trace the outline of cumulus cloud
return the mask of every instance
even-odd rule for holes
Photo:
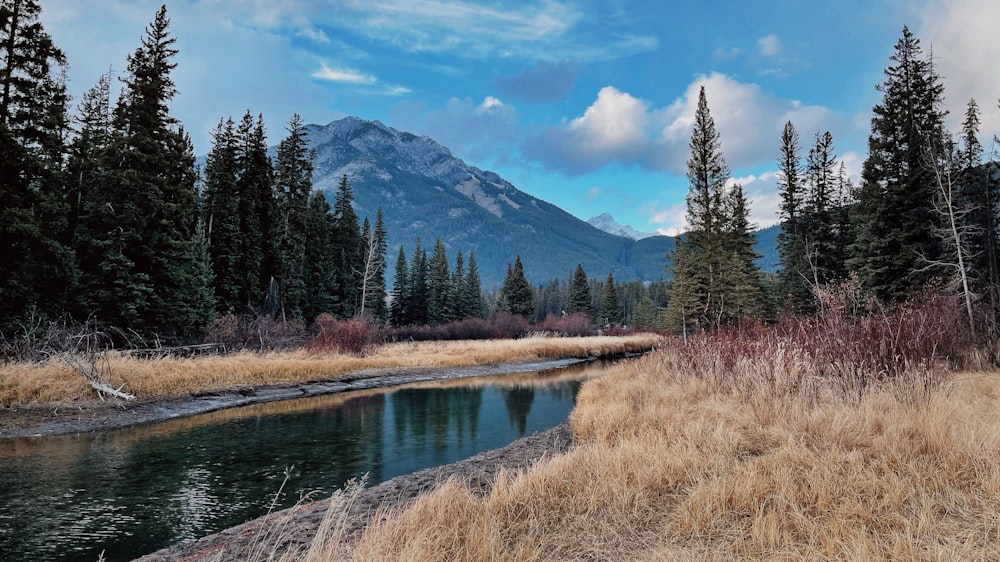
[[[498,79],[495,84],[505,96],[541,103],[561,100],[568,97],[576,81],[579,70],[579,64],[573,61],[547,62],[543,61],[531,68],[515,76]]]
[[[950,112],[949,127],[957,129],[963,118],[968,99],[975,98],[982,112],[982,133],[987,137],[1000,131],[1000,111],[997,106],[997,99],[1000,95],[1000,74],[995,71],[996,61],[1000,60],[1000,42],[991,39],[996,35],[996,24],[1000,19],[1000,5],[993,0],[924,0],[914,7],[921,22],[916,34],[921,40],[925,55],[933,48],[935,70],[942,76],[945,87],[945,103]]]
[[[684,171],[689,152],[688,144],[696,110],[699,91],[704,85],[712,116],[720,133],[723,153],[732,168],[774,160],[781,128],[790,119],[800,131],[832,130],[835,137],[844,124],[826,108],[774,97],[755,84],[741,82],[722,74],[714,73],[694,80],[681,97],[666,107],[654,108],[650,103],[610,86],[602,88],[595,102],[579,117],[550,128],[542,133],[528,138],[523,147],[525,156],[572,175],[584,173],[612,163],[640,166],[649,170],[669,170],[680,173]]]

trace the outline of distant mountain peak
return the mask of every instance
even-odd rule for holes
[[[657,233],[641,232],[628,225],[620,225],[609,212],[605,212],[601,214],[591,218],[585,222],[607,233],[635,240],[639,240],[658,235]]]

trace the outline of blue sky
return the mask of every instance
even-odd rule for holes
[[[864,155],[872,105],[881,99],[875,88],[904,24],[917,34],[943,76],[950,124],[956,128],[970,96],[982,107],[984,141],[1000,130],[1000,42],[995,40],[1000,21],[1000,4],[994,0],[843,0],[822,4],[797,1],[714,1],[696,2],[528,0],[517,1],[387,0],[183,0],[166,3],[179,53],[174,78],[179,92],[171,109],[192,134],[198,154],[210,150],[210,131],[221,117],[263,112],[272,144],[284,137],[284,125],[293,113],[320,125],[350,114],[435,138],[469,163],[501,174],[521,189],[585,219],[605,211],[641,231],[675,232],[683,226],[687,185],[684,166],[698,89],[704,84],[730,168],[750,196],[752,219],[762,227],[776,222],[775,163],[782,124],[791,119],[799,131],[804,154],[816,133],[829,130],[850,174],[857,176]],[[43,23],[69,57],[71,90],[77,100],[110,66],[120,72],[162,0],[42,0]]]

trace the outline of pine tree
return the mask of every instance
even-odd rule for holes
[[[170,114],[170,103],[176,92],[170,73],[175,67],[175,39],[169,35],[165,6],[160,8],[136,51],[130,55],[123,81],[124,87],[113,114],[112,129],[103,165],[107,173],[90,198],[90,211],[82,218],[78,229],[97,254],[86,258],[92,265],[81,277],[81,289],[97,319],[121,329],[169,340],[187,340],[197,335],[211,311],[205,311],[205,281],[208,277],[198,249],[198,200],[194,151],[189,137]]]
[[[359,277],[361,285],[360,312],[365,316],[383,322],[387,319],[387,311],[385,303],[386,290],[385,275],[387,244],[386,240],[387,234],[384,224],[384,215],[380,207],[376,215],[376,223],[372,229],[366,216],[362,230],[362,246],[363,250],[361,275]]]
[[[302,309],[303,320],[311,323],[320,313],[333,313],[337,307],[337,290],[336,267],[333,259],[335,244],[333,238],[333,222],[330,205],[322,191],[314,191],[309,198],[306,220],[307,233],[305,251],[304,274],[306,293]]]
[[[442,324],[451,320],[449,298],[451,294],[450,275],[447,255],[442,241],[437,239],[434,247],[429,265],[427,314],[429,324],[434,325]]]
[[[749,207],[741,185],[736,183],[728,192],[724,201],[726,245],[730,260],[722,265],[723,281],[721,288],[722,301],[728,303],[725,314],[729,319],[736,320],[762,316],[765,306],[763,279],[761,272],[756,262],[760,257],[754,248],[756,242],[753,225],[749,221]]]
[[[689,189],[686,199],[688,231],[682,236],[677,237],[672,257],[673,284],[669,311],[685,334],[688,327],[703,328],[718,324],[717,315],[719,288],[720,263],[713,260],[713,256],[723,256],[723,244],[721,223],[724,185],[729,178],[729,170],[722,156],[720,137],[709,112],[704,87],[700,91],[694,126],[690,143],[691,156],[687,162]]]
[[[647,287],[643,286],[643,289],[633,315],[632,324],[637,328],[653,328],[655,324],[657,312],[657,307]]]
[[[213,287],[217,311],[221,313],[241,312],[245,304],[242,300],[241,292],[247,273],[241,270],[243,260],[241,255],[243,234],[241,230],[240,195],[238,188],[237,140],[234,122],[230,120],[220,121],[213,133],[213,146],[206,160],[202,193],[202,206],[203,220],[206,226],[206,240],[213,277]]]
[[[406,308],[408,314],[405,325],[424,325],[428,323],[428,301],[429,297],[428,276],[428,266],[426,252],[418,238],[412,258],[408,277],[409,291],[409,296]]]
[[[475,256],[474,251],[470,251],[467,266],[467,270],[462,291],[466,309],[465,317],[481,318],[485,315],[480,276]]]
[[[456,255],[455,264],[450,282],[450,290],[451,318],[454,320],[461,320],[467,317],[467,307],[465,295],[463,290],[465,274],[465,266],[462,252],[459,250]]]
[[[832,136],[828,131],[821,134],[817,133],[815,145],[810,151],[807,160],[807,177],[808,187],[803,228],[811,284],[816,287],[825,285],[836,279],[846,278],[845,257],[838,252],[838,237],[836,220],[837,176],[835,171],[837,163]]]
[[[799,154],[798,134],[789,120],[784,126],[781,137],[779,164],[778,188],[781,198],[779,214],[781,221],[781,231],[778,236],[778,250],[781,262],[781,269],[778,274],[778,281],[781,298],[799,312],[809,311],[813,308],[814,300],[810,287],[811,278],[804,237],[803,220],[805,209],[805,191]]]
[[[590,287],[586,274],[581,264],[578,265],[573,275],[569,286],[565,312],[570,314],[582,312],[592,316]]]
[[[927,163],[925,155],[930,146],[943,146],[945,136],[942,105],[943,88],[930,60],[923,58],[919,40],[905,27],[891,57],[892,64],[885,71],[886,79],[877,89],[883,93],[883,100],[873,108],[872,129],[868,140],[869,153],[862,170],[862,181],[854,220],[856,238],[852,246],[851,269],[857,272],[864,286],[881,299],[899,300],[931,279],[942,275],[942,270],[927,265],[939,262],[942,250],[940,240],[933,234],[940,224],[934,207],[935,191],[932,170],[939,163]]]
[[[275,187],[279,200],[279,218],[277,238],[278,260],[277,271],[284,317],[302,317],[308,290],[305,277],[306,248],[309,234],[308,213],[309,199],[312,192],[313,152],[309,150],[304,127],[299,116],[295,113],[286,128],[288,136],[279,143],[275,173]]]
[[[609,273],[603,289],[602,303],[600,313],[600,319],[601,325],[608,326],[618,326],[624,323],[624,318],[622,306],[618,295],[618,291],[613,276],[613,274]]]
[[[263,117],[259,114],[256,123],[247,110],[237,130],[238,149],[236,155],[238,174],[237,180],[240,227],[239,270],[242,274],[239,281],[238,302],[248,310],[258,307],[262,304],[268,287],[278,272],[277,230],[279,213],[275,189],[274,169],[269,155]]]
[[[0,327],[0,331],[13,328],[25,315],[35,312],[51,318],[62,313],[67,305],[68,294],[75,277],[72,255],[67,246],[69,208],[64,195],[63,163],[68,125],[67,97],[64,77],[65,57],[40,23],[41,8],[37,2],[30,0],[3,0],[0,4],[0,56],[4,62],[0,70],[0,207]]]
[[[520,256],[517,256],[513,267],[508,266],[508,271],[502,286],[498,303],[498,309],[513,315],[518,315],[528,319],[533,318],[535,310],[534,291],[525,276]]]
[[[400,246],[397,256],[393,289],[391,296],[391,306],[389,312],[389,322],[394,326],[402,326],[406,324],[410,315],[407,309],[407,305],[410,299],[410,292],[408,284],[409,272],[406,256],[403,247]]]
[[[360,278],[363,267],[363,245],[358,217],[353,208],[353,191],[346,175],[343,175],[334,199],[334,238],[336,247],[335,254],[339,289],[338,296],[340,300],[340,317],[345,318],[352,317],[358,308],[361,285]]]

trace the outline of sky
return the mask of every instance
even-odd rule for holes
[[[699,2],[608,0],[178,0],[166,3],[177,50],[172,111],[191,134],[198,154],[211,150],[211,131],[221,118],[239,119],[246,111],[263,114],[271,143],[278,144],[293,113],[308,123],[323,124],[352,115],[436,139],[469,164],[499,173],[521,190],[559,206],[583,220],[605,212],[640,231],[674,234],[684,227],[688,143],[699,91],[703,85],[728,164],[751,201],[751,219],[761,228],[777,223],[776,163],[781,127],[791,119],[799,133],[803,157],[819,132],[830,131],[847,172],[856,179],[865,156],[872,107],[882,99],[876,88],[905,24],[913,31],[943,77],[949,127],[958,130],[969,99],[975,97],[982,111],[982,137],[987,148],[1000,130],[1000,45],[994,33],[1000,25],[1000,2],[993,0],[840,0],[833,2],[710,0]],[[43,25],[68,56],[70,88],[76,101],[110,68],[120,74],[163,0],[41,0]]]

